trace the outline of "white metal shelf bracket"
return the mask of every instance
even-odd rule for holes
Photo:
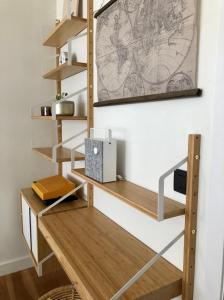
[[[67,198],[76,192],[83,187],[84,187],[85,184],[87,184],[87,182],[84,182],[77,187],[68,193],[67,194],[56,201],[51,205],[50,205],[46,208],[40,212],[39,211],[38,217],[40,218],[47,212],[51,209],[59,204]]]
[[[117,292],[110,300],[116,300],[120,298],[129,288],[133,285],[150,269],[166,252],[176,243],[184,236],[185,232],[186,231],[183,231],[175,238],[165,247],[156,255],[139,271]]]
[[[58,148],[62,147],[62,146],[71,141],[74,140],[85,133],[86,131],[87,133],[87,129],[86,129],[82,131],[66,140],[58,144],[53,146],[52,153],[52,158],[53,162],[55,162],[56,164],[57,160],[57,152]]]
[[[74,170],[75,168],[75,151],[79,149],[80,148],[85,145],[85,142],[82,143],[71,149],[71,170]]]
[[[52,257],[54,256],[54,253],[53,252],[51,253],[41,261],[37,264],[37,269],[38,277],[42,277],[43,276],[43,272],[42,267],[44,263]]]
[[[72,16],[72,0],[67,0],[67,19],[71,20]]]
[[[187,162],[188,158],[189,157],[186,157],[170,169],[163,174],[159,179],[159,184],[158,201],[158,206],[157,210],[158,214],[158,221],[163,221],[164,219],[164,210],[165,204],[164,193],[164,189],[165,179],[170,175],[176,170],[180,167]]]

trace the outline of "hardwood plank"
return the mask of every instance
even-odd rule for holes
[[[76,169],[72,171],[76,175],[77,175],[84,179],[88,182],[91,183],[107,192],[125,202],[139,210],[149,215],[153,218],[157,219],[158,214],[157,213],[157,198],[158,194],[142,187],[127,181],[120,181],[102,184],[86,176],[85,175],[85,169]],[[186,214],[185,213],[185,205],[178,202],[169,198],[165,197],[165,211],[164,218],[166,219]]]
[[[83,120],[87,120],[87,117],[85,116],[63,116],[61,115],[59,116],[60,115],[56,116],[56,120],[76,120],[78,121]],[[35,120],[51,120],[52,122],[52,116],[32,116],[32,119]]]
[[[197,234],[197,218],[198,198],[199,178],[200,156],[200,149],[201,135],[189,135],[188,161],[188,172],[187,189],[186,206],[185,229],[184,255],[184,266],[183,289],[183,300],[193,300],[194,287],[195,267],[196,238]]]
[[[87,65],[86,63],[74,62],[73,60],[72,65],[70,65],[67,63],[61,64],[63,65],[58,66],[54,69],[50,71],[42,77],[45,79],[57,80],[58,81],[63,80],[67,78],[75,75],[86,70],[87,69]]]
[[[82,31],[87,28],[87,20],[83,18],[76,16],[72,16],[71,19],[65,19],[60,22],[56,27],[52,33],[46,38],[43,44],[44,46],[57,47],[59,48],[66,44],[70,38],[76,36]]]
[[[58,287],[70,284],[68,278],[63,270],[58,271],[39,278],[36,273],[34,267],[23,271],[11,274],[6,276],[0,277],[0,300],[37,300],[41,296],[53,289]]]
[[[115,223],[94,208],[92,207],[74,211],[69,211],[65,213],[55,214],[42,217],[39,221],[39,228],[55,254],[71,281],[76,287],[82,298],[86,300],[108,300],[134,275],[150,260],[155,256],[155,252],[149,248]],[[182,272],[169,263],[164,259],[160,259],[142,278],[129,289],[121,299],[159,299],[161,300],[170,299],[181,294],[182,286]],[[166,291],[166,298],[161,297]]]
[[[163,93],[158,94],[150,95],[135,97],[108,100],[96,102],[94,103],[94,107],[100,107],[116,105],[129,104],[141,103],[146,102],[165,101],[168,100],[179,100],[194,97],[199,97],[203,94],[201,89],[193,89],[191,90],[179,91],[175,92]]]
[[[70,162],[71,160],[71,153],[69,149],[65,148],[60,148],[58,149],[57,162]],[[52,161],[52,149],[51,147],[48,147],[44,148],[33,148],[33,152],[34,151],[41,155],[45,158],[51,161]],[[76,151],[76,159],[77,161],[81,161],[85,159],[85,155],[81,153]]]
[[[41,211],[47,207],[47,205],[43,203],[32,189],[33,188],[26,188],[21,190],[21,196],[22,194],[24,198],[32,210],[35,215],[36,215],[41,212]],[[69,202],[65,202],[61,203],[47,212],[46,215],[60,212],[64,212],[70,210],[82,208],[87,207],[87,201],[84,200],[80,198],[80,199],[73,201]]]

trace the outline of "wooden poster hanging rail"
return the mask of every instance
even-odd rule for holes
[[[101,101],[94,103],[94,107],[99,107],[116,105],[129,104],[147,102],[152,102],[161,101],[172,100],[189,98],[194,97],[199,97],[203,94],[201,89],[192,89],[190,90],[176,91],[172,92],[164,93],[149,95],[133,97],[117,99]]]

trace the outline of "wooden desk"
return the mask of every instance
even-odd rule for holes
[[[115,223],[94,208],[85,208],[76,210],[59,213],[42,217],[39,221],[39,227],[43,235],[49,244],[63,268],[83,299],[88,300],[108,300],[136,273],[156,254],[153,251]],[[182,272],[169,263],[164,259],[160,259],[138,282],[131,287],[121,299],[133,299],[167,300],[182,294]]]

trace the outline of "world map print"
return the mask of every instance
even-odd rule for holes
[[[143,96],[168,92],[192,89],[196,87],[197,67],[197,0],[118,0],[97,17],[96,46],[96,59],[98,82],[98,101],[116,99]]]

